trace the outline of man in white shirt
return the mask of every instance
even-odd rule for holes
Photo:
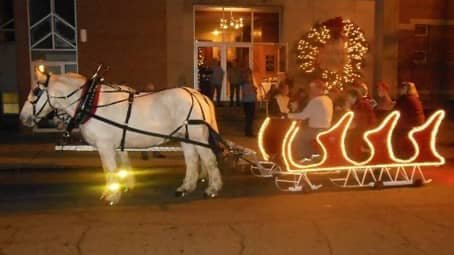
[[[299,137],[297,137],[298,145],[298,157],[303,159],[305,158],[309,159],[313,156],[314,152],[313,144],[317,135],[322,131],[329,128],[331,124],[333,113],[333,102],[325,93],[325,85],[323,81],[319,80],[314,80],[309,84],[310,88],[311,99],[305,108],[300,113],[289,113],[288,116],[291,119],[304,120],[308,120],[308,125],[299,131]]]

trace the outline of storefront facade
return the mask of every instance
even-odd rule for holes
[[[144,88],[152,84],[156,88],[173,87],[186,85],[197,87],[198,56],[200,52],[210,51],[226,70],[229,62],[240,57],[261,77],[271,76],[283,71],[296,80],[299,80],[295,60],[295,45],[301,35],[309,29],[315,22],[337,16],[348,17],[361,26],[370,42],[374,42],[374,25],[375,1],[364,0],[322,1],[303,0],[299,1],[282,0],[264,1],[191,1],[187,0],[157,1],[136,0],[127,5],[118,0],[109,1],[109,7],[102,1],[79,0],[72,1],[74,8],[74,18],[63,18],[55,8],[55,0],[49,0],[50,9],[47,14],[51,14],[50,20],[65,24],[66,34],[73,34],[73,38],[66,38],[56,33],[47,38],[41,39],[54,42],[52,54],[36,54],[44,50],[35,47],[48,45],[40,45],[35,38],[36,21],[43,17],[34,14],[36,8],[33,0],[15,1],[16,8],[27,12],[28,19],[19,23],[27,26],[15,28],[27,34],[23,39],[28,47],[27,51],[30,67],[38,61],[50,62],[60,60],[68,62],[67,69],[89,75],[98,63],[103,63],[111,66],[111,71],[108,75],[109,80],[129,83],[136,88]],[[241,32],[242,38],[234,35],[228,38],[228,30],[219,35],[214,34],[219,27],[219,19],[223,17],[230,18],[231,15],[243,18],[245,23]],[[369,53],[365,72],[367,80],[371,82],[373,78],[373,48]],[[30,74],[30,68],[22,66],[18,72]],[[58,43],[66,49],[55,49]],[[23,91],[21,97],[23,102]]]
[[[298,84],[307,83],[307,77],[298,70],[296,60],[296,45],[301,36],[311,28],[314,23],[339,16],[350,19],[361,27],[370,46],[363,72],[365,81],[369,84],[382,79],[393,85],[397,83],[399,30],[399,0],[382,1],[366,0],[248,0],[244,1],[234,0],[217,1],[213,0],[134,0],[127,3],[119,0],[104,1],[82,0],[69,0],[62,6],[62,1],[50,0],[14,0],[14,13],[16,64],[16,81],[20,104],[25,100],[29,87],[33,65],[41,61],[53,67],[54,72],[76,71],[89,76],[100,62],[112,67],[106,78],[114,82],[127,83],[138,89],[154,87],[161,88],[183,86],[198,86],[198,69],[201,61],[219,61],[225,71],[235,61],[250,67],[259,79],[264,79],[284,73]],[[220,19],[230,19],[231,17],[244,20],[241,28],[229,27],[223,31],[220,26]],[[223,96],[227,98],[228,86],[224,86]]]

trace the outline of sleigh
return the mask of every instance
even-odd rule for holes
[[[316,157],[301,160],[295,157],[294,144],[298,142],[298,133],[305,131],[300,126],[299,122],[283,119],[266,118],[259,131],[258,144],[263,159],[258,166],[254,166],[250,169],[254,174],[263,177],[274,177],[277,188],[284,191],[301,191],[305,186],[312,190],[319,189],[322,185],[313,183],[310,178],[315,175],[327,174],[331,183],[344,188],[395,186],[425,184],[432,181],[423,175],[423,168],[440,166],[445,163],[444,157],[439,154],[436,147],[436,140],[439,128],[445,116],[445,111],[439,110],[431,115],[423,125],[413,128],[407,135],[413,149],[412,154],[405,158],[399,157],[396,152],[400,149],[393,145],[392,135],[400,116],[398,111],[392,112],[376,127],[363,133],[362,138],[367,148],[367,157],[361,160],[355,160],[346,146],[347,136],[354,117],[354,112],[345,113],[331,128],[318,134],[314,142],[314,148],[320,153]]]

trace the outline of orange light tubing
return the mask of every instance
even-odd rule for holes
[[[270,117],[266,117],[259,129],[258,136],[258,144],[259,150],[264,160],[269,160],[269,156],[266,151],[263,144],[263,139],[264,133],[270,122]]]
[[[441,123],[445,116],[444,110],[438,110],[428,118],[426,122],[422,125],[414,128],[409,132],[408,136],[415,148],[415,153],[410,159],[400,159],[395,156],[392,144],[392,134],[397,124],[400,114],[399,112],[395,111],[389,114],[382,122],[379,126],[364,133],[363,138],[366,142],[371,150],[371,154],[365,161],[359,162],[352,160],[348,155],[345,145],[346,134],[354,116],[354,112],[348,112],[342,116],[340,120],[329,129],[317,135],[316,141],[322,150],[322,157],[320,161],[316,163],[303,165],[295,161],[293,157],[292,145],[297,134],[300,128],[297,126],[297,122],[293,121],[290,127],[285,134],[282,144],[282,157],[287,171],[292,173],[305,172],[332,171],[350,169],[371,168],[394,167],[417,166],[437,166],[445,164],[445,158],[438,153],[436,146],[436,139]],[[341,137],[341,149],[343,158],[342,160],[350,163],[350,165],[328,166],[323,166],[329,156],[329,150],[319,139],[334,132],[339,128],[343,128]],[[391,163],[376,163],[369,165],[368,164],[373,158],[376,152],[376,148],[374,148],[373,143],[369,140],[369,136],[383,131],[390,123],[386,139],[386,150],[393,162]],[[430,131],[430,151],[436,159],[435,161],[429,161],[417,162],[418,158],[422,157],[420,146],[414,137],[416,133],[425,132],[429,127],[433,127]]]

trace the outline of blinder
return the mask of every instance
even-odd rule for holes
[[[43,83],[37,82],[37,86],[32,90],[32,94],[35,98],[34,100],[30,101],[33,107],[33,114],[34,120],[32,120],[36,123],[40,118],[39,116],[44,109],[46,105],[50,103],[49,101],[49,97],[47,94],[47,98],[45,103],[41,106],[39,110],[37,110],[36,104],[40,99],[47,88],[50,80],[50,74],[46,73],[45,72],[46,78],[46,79]],[[40,87],[43,86],[44,88]]]

